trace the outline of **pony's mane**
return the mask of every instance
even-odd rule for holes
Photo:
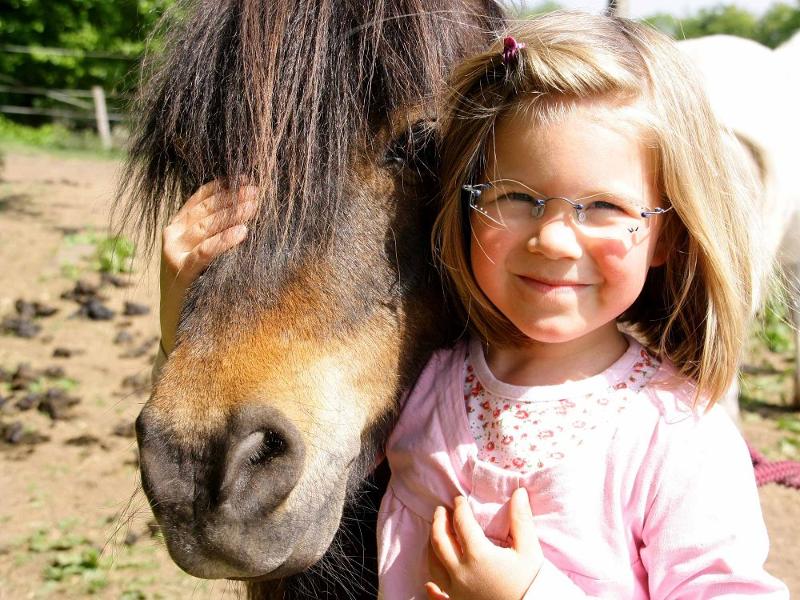
[[[364,149],[395,109],[417,105],[432,94],[442,79],[443,71],[483,37],[467,29],[490,30],[503,13],[494,0],[402,0],[366,2],[362,0],[179,0],[163,19],[154,40],[166,46],[151,53],[143,68],[146,81],[135,107],[136,121],[120,189],[122,223],[142,232],[151,250],[162,225],[201,184],[219,178],[234,189],[244,182],[258,185],[263,193],[256,240],[249,244],[272,256],[290,257],[299,247],[324,243],[342,207],[342,190],[355,148]]]

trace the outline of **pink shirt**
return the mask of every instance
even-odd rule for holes
[[[553,466],[524,473],[502,469],[480,459],[469,427],[462,388],[466,343],[433,356],[407,400],[385,450],[393,473],[378,516],[380,598],[387,600],[425,599],[424,584],[428,579],[427,554],[431,518],[437,504],[451,508],[455,495],[464,495],[488,537],[503,545],[509,537],[508,502],[515,488],[526,486],[546,561],[525,599],[616,598],[788,598],[787,587],[764,571],[768,542],[748,452],[740,434],[721,409],[714,408],[703,416],[690,408],[693,387],[668,364],[662,364],[646,386],[636,391],[625,410]],[[533,389],[545,396],[570,397],[596,386],[612,387],[632,369],[635,353],[630,351],[603,374],[581,382]]]

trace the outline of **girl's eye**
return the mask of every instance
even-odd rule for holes
[[[502,195],[499,199],[500,200],[512,201],[527,202],[529,203],[534,202],[534,198],[528,194],[520,192],[510,192]]]
[[[625,208],[621,205],[608,200],[595,200],[588,204],[587,210],[593,209],[615,211],[623,212],[627,212]]]

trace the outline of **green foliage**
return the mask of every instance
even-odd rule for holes
[[[116,236],[103,239],[97,245],[97,258],[99,265],[99,271],[114,274],[123,273],[128,273],[132,271],[132,264],[135,253],[135,246],[134,242],[123,236]]]
[[[800,29],[800,0],[795,7],[782,3],[772,5],[759,21],[757,29],[757,40],[767,46],[774,48],[786,41],[796,32]]]
[[[686,39],[718,34],[732,35],[755,40],[773,49],[791,37],[796,31],[800,30],[800,0],[794,5],[783,3],[774,4],[760,19],[746,10],[733,5],[721,5],[711,8],[702,9],[694,15],[681,19],[666,13],[657,13],[645,19],[649,24],[676,39]]]
[[[759,320],[759,335],[771,352],[780,353],[788,352],[793,346],[793,331],[788,319],[786,303],[781,294],[777,295],[768,302]]]
[[[0,15],[0,38],[5,49],[0,49],[0,84],[55,89],[89,89],[94,85],[101,85],[108,93],[126,95],[136,86],[137,64],[144,51],[146,40],[159,17],[173,0],[21,0],[6,0]],[[25,96],[3,92],[0,96],[0,104],[57,107],[64,109],[64,105],[40,96]],[[32,53],[9,52],[8,46],[34,47],[42,50]],[[69,49],[68,53],[53,53],[48,48]]]
[[[687,38],[692,38],[718,34],[725,34],[754,39],[758,21],[752,13],[733,5],[721,5],[713,8],[702,9],[693,17],[681,20],[681,32]]]
[[[76,579],[82,581],[86,593],[94,594],[108,586],[108,560],[103,560],[98,549],[84,536],[71,531],[78,520],[72,519],[59,522],[57,533],[45,528],[37,529],[27,540],[27,548],[31,553],[49,554],[48,563],[43,572],[43,579],[48,582],[68,582],[72,585]]]
[[[512,17],[518,19],[527,18],[561,9],[563,8],[559,3],[552,0],[545,0],[529,7],[526,2],[513,2],[507,5],[508,10]]]
[[[108,151],[104,150],[98,137],[92,130],[74,131],[58,123],[47,123],[37,127],[33,127],[12,121],[4,115],[0,115],[0,143],[13,146],[22,146],[80,153],[87,152],[111,158],[119,155],[119,151]]]

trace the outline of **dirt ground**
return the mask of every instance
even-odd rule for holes
[[[131,424],[147,398],[150,366],[157,347],[157,270],[137,257],[132,275],[115,283],[130,283],[129,288],[101,283],[95,257],[107,234],[117,161],[57,156],[33,151],[7,150],[0,186],[0,319],[18,317],[15,301],[39,302],[39,312],[55,307],[57,313],[32,319],[42,329],[31,338],[0,334],[0,426],[0,600],[31,598],[110,598],[128,600],[191,598],[236,598],[238,589],[231,583],[202,581],[183,574],[169,559],[138,485],[137,456]],[[767,568],[800,594],[800,491],[769,485],[761,488],[761,498],[772,546]],[[750,399],[742,420],[745,437],[772,458],[791,458],[795,442],[785,428],[786,419],[800,416],[781,407],[778,388],[768,383],[751,382],[745,389]],[[109,320],[95,320],[80,315],[75,290],[78,279],[86,283],[77,295],[87,312],[87,297],[93,301],[94,316],[103,316],[98,304],[115,312]],[[124,316],[125,301],[149,307],[148,314]],[[26,328],[25,324],[6,321],[8,326]]]

